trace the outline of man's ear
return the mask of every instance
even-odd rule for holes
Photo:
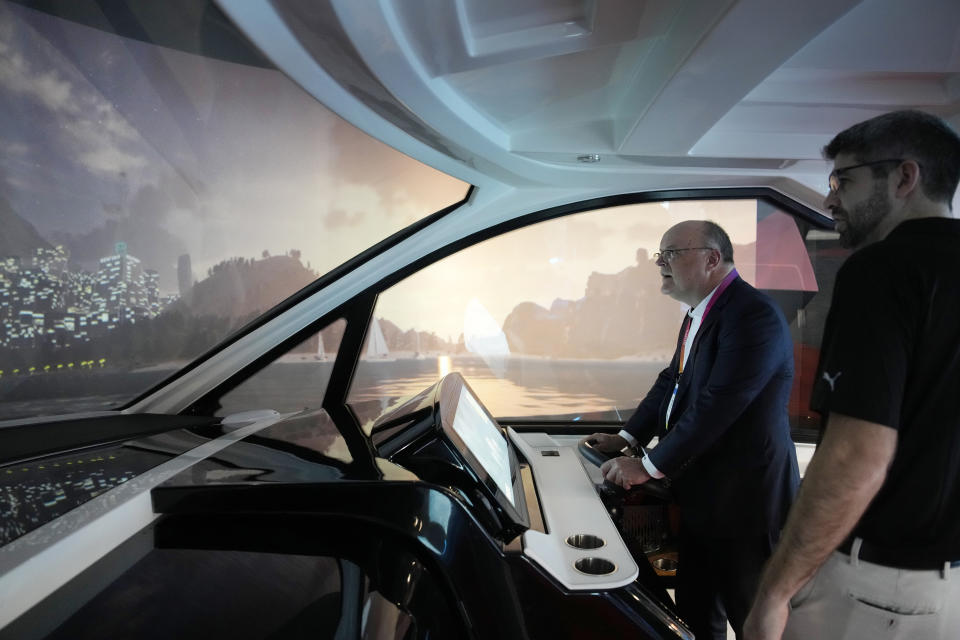
[[[721,254],[719,250],[715,249],[711,249],[708,255],[708,260],[707,265],[711,270],[717,268],[722,262],[721,258]]]
[[[920,166],[916,161],[908,159],[902,162],[895,172],[897,179],[895,194],[898,198],[905,198],[920,187]]]

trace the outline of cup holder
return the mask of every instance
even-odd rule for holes
[[[566,544],[571,547],[579,549],[594,549],[602,547],[605,545],[605,540],[597,536],[590,534],[575,534],[570,536],[566,540]]]
[[[595,557],[587,557],[577,560],[574,564],[575,569],[580,572],[589,575],[605,575],[613,573],[617,567],[610,561],[603,558]]]
[[[677,570],[679,561],[666,557],[654,559],[651,563],[656,570],[664,572],[673,572]]]

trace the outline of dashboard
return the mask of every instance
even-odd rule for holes
[[[428,481],[443,484],[464,497],[479,520],[487,523],[491,533],[505,543],[520,535],[522,553],[570,591],[623,587],[636,579],[640,571],[597,492],[595,484],[576,448],[576,440],[555,437],[545,433],[521,433],[512,428],[502,429],[460,374],[452,372],[432,387],[385,416],[372,428],[380,453]],[[531,526],[531,511],[536,513],[537,526]],[[376,436],[389,431],[389,437]]]
[[[510,439],[530,465],[538,495],[544,524],[544,531],[528,530],[523,535],[523,552],[546,570],[568,590],[581,590],[615,588],[631,583],[638,577],[639,569],[598,495],[593,481],[588,474],[574,444],[553,437],[545,433],[521,433],[508,429]]]
[[[10,596],[1,631],[15,637],[86,637],[123,634],[135,628],[139,637],[184,637],[188,629],[210,628],[210,634],[264,637],[291,624],[346,633],[368,607],[420,626],[433,637],[463,637],[469,627],[476,637],[689,637],[647,562],[637,563],[596,489],[597,470],[579,456],[576,436],[500,426],[461,375],[454,372],[364,427],[374,457],[365,462],[343,437],[343,425],[322,409],[288,414],[265,411],[230,416],[214,427],[200,425],[88,452],[81,467],[117,487],[81,482],[76,498],[69,492],[38,495],[54,518],[0,547],[8,568],[0,581],[0,593]],[[79,458],[48,457],[18,471],[25,478],[51,464],[73,484]],[[297,578],[256,621],[229,612],[261,610],[263,593],[273,593],[279,575]],[[116,618],[113,612],[134,607],[137,619]],[[85,501],[57,518],[53,511]],[[131,594],[149,594],[131,604]]]

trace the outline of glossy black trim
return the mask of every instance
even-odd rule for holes
[[[372,321],[378,295],[374,293],[366,293],[351,300],[349,313],[345,313],[350,319],[338,350],[328,387],[324,396],[323,407],[329,410],[330,406],[336,404],[346,404],[349,389],[359,361],[367,330]]]
[[[279,303],[203,353],[186,365],[119,408],[124,409],[134,405],[185,374],[227,347],[348,274],[380,254],[442,218],[468,201],[476,188],[470,184],[464,199],[421,219],[389,236],[333,269]],[[305,329],[284,342],[269,353],[282,353],[289,349],[296,339],[302,340],[305,334]],[[339,313],[335,310],[319,318],[318,322],[335,317]],[[309,327],[318,326],[316,322]],[[349,306],[351,300],[343,306]]]
[[[434,634],[403,636],[413,638],[473,638],[466,608],[450,585],[450,575],[463,567],[437,558],[403,530],[379,519],[373,522],[365,518],[342,514],[332,515],[274,514],[264,517],[258,514],[217,514],[212,515],[177,515],[163,518],[155,528],[157,550],[161,553],[176,549],[264,554],[278,554],[320,558],[332,558],[355,565],[366,579],[353,583],[362,589],[356,595],[357,605],[349,608],[357,613],[352,630],[344,630],[341,618],[337,634],[315,629],[292,635],[273,633],[268,638],[358,638],[362,637],[399,638],[380,627],[381,633],[361,635],[360,613],[363,609],[364,591],[375,591],[414,617],[417,630],[423,633],[424,626]],[[342,608],[334,608],[313,621],[319,623],[345,615]],[[345,582],[339,582],[341,598],[351,598]],[[239,637],[233,634],[215,637]],[[513,628],[499,629],[510,633]],[[270,588],[267,583],[259,588]]]
[[[219,422],[220,418],[158,414],[118,414],[112,415],[102,415],[0,427],[0,464],[54,454],[68,453],[73,450],[128,440],[174,430],[208,426]]]
[[[367,439],[376,446],[376,454],[411,472],[424,481],[458,492],[478,521],[499,540],[508,542],[530,528],[530,518],[519,458],[505,432],[479,400],[460,373],[452,372],[382,418],[378,426],[372,426],[370,430],[378,435]],[[458,411],[463,392],[470,396],[480,409],[487,421],[486,425],[501,438],[507,455],[509,477],[495,477],[496,469],[487,468],[483,455],[471,446],[469,425],[459,425]],[[498,480],[509,484],[512,497],[508,496]],[[487,433],[478,433],[485,441]],[[478,424],[478,432],[486,431]]]
[[[682,640],[683,636],[672,629],[652,609],[649,603],[639,601],[631,596],[637,589],[646,592],[648,588],[643,582],[644,570],[636,581],[618,589],[587,591],[572,591],[567,589],[535,562],[522,553],[508,556],[521,608],[532,637],[545,640],[554,640],[558,638],[628,638],[632,640]],[[662,593],[662,598],[670,599],[662,586],[654,584],[653,593]],[[666,617],[675,625],[682,625],[675,614],[668,612]],[[665,606],[659,606],[660,611],[667,610]],[[650,598],[658,601],[659,596]]]
[[[347,403],[347,397],[362,349],[368,328],[372,320],[377,298],[375,294],[369,294],[351,299],[351,308],[344,314],[349,318],[324,395],[322,406],[340,428],[341,433],[346,441],[356,464],[365,466],[369,472],[380,475],[375,462],[376,452],[372,442],[363,431],[357,418]]]
[[[503,527],[508,540],[530,528],[530,521],[517,452],[502,428],[486,408],[459,372],[448,373],[436,386],[435,405],[435,415],[439,427],[449,441],[466,461],[479,485],[483,487],[511,525]],[[488,425],[494,429],[502,438],[507,452],[510,475],[509,480],[513,494],[512,499],[506,495],[489,469],[484,465],[479,452],[475,451],[463,437],[463,432],[457,429],[458,424],[456,418],[462,397],[464,389],[489,421]],[[445,403],[452,403],[448,410],[444,405]]]
[[[347,322],[321,405],[338,427],[346,443],[353,460],[351,466],[361,472],[377,478],[381,475],[375,463],[376,453],[372,442],[363,432],[355,415],[345,401],[375,305],[376,295],[353,298],[348,304],[338,308],[307,326],[289,340],[271,350],[216,387],[184,411],[191,415],[210,415],[219,408],[219,398],[237,387],[289,349],[291,344],[297,344],[330,324],[342,318]]]
[[[356,527],[401,537],[420,560],[434,569],[445,590],[466,621],[473,638],[527,638],[523,620],[517,606],[518,598],[499,543],[486,533],[459,499],[445,489],[417,482],[352,482],[267,485],[188,487],[162,486],[152,491],[155,512],[169,514],[156,527],[156,543],[159,548],[227,548],[299,554],[328,553],[329,538],[340,538]]]

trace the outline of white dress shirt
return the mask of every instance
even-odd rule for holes
[[[687,314],[691,319],[689,330],[686,335],[683,347],[683,368],[685,369],[688,358],[697,333],[702,323],[704,314],[710,301],[715,294],[720,285],[716,286],[710,293],[693,308],[688,310]],[[662,478],[666,475],[659,471],[647,455],[643,455],[642,462],[647,472],[654,478]],[[619,435],[625,439],[630,446],[636,446],[637,440],[625,430],[620,430]],[[667,408],[666,419],[668,423],[676,395],[673,391]]]

